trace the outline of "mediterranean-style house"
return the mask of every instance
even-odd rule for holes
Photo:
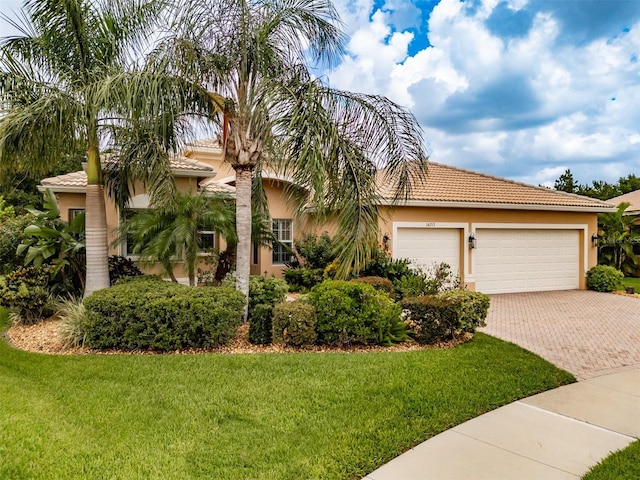
[[[441,164],[430,161],[426,180],[413,186],[410,198],[394,206],[393,193],[383,182],[379,187],[380,239],[387,244],[394,258],[409,258],[416,266],[427,267],[442,262],[448,263],[469,289],[490,293],[503,293],[586,288],[586,271],[597,263],[597,214],[615,210],[611,204],[594,199],[534,186]],[[216,140],[202,140],[184,149],[183,155],[172,160],[171,166],[178,190],[185,191],[223,191],[233,194],[235,177],[233,169],[223,161],[222,151]],[[263,173],[263,182],[274,233],[279,241],[290,246],[293,241],[311,228],[294,218],[295,207],[288,204],[283,193],[288,178],[275,174]],[[82,171],[42,180],[40,188],[52,190],[57,197],[61,214],[72,217],[84,208],[86,174]],[[273,248],[252,248],[251,274],[282,276],[287,255],[286,249],[277,245]],[[119,212],[113,203],[107,198],[107,222],[113,231],[127,212]],[[143,209],[149,206],[148,195],[137,189],[128,209]],[[209,247],[220,248],[220,239],[215,232],[203,232]],[[109,253],[130,256],[124,241]],[[316,233],[331,230],[331,226],[318,226]],[[178,261],[175,274],[184,276]]]

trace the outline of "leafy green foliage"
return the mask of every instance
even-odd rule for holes
[[[372,286],[359,282],[328,280],[314,287],[308,295],[308,301],[316,308],[318,342],[322,344],[338,345],[359,344],[372,344],[389,345],[406,339],[406,331],[400,320],[400,308],[385,293],[376,291]]]
[[[354,280],[360,282],[368,284],[374,287],[376,290],[384,292],[392,299],[395,300],[395,292],[393,284],[390,279],[374,276],[368,277],[360,277]]]
[[[640,234],[634,228],[635,217],[623,213],[630,204],[627,202],[622,202],[618,206],[616,211],[611,213],[602,213],[598,215],[599,232],[598,247],[598,260],[600,264],[609,265],[621,271],[627,275],[634,274],[638,266],[639,262],[638,256],[634,252],[634,245],[640,245]]]
[[[108,257],[110,284],[112,285],[124,278],[141,276],[144,274],[131,259],[117,255],[113,255]]]
[[[300,241],[294,242],[294,247],[297,254],[296,259],[298,260],[301,267],[309,269],[320,269],[324,270],[329,264],[335,260],[336,256],[336,246],[334,242],[327,232],[323,232],[319,237],[314,234],[305,234]]]
[[[32,266],[20,268],[0,278],[0,306],[8,308],[17,323],[33,324],[49,317],[54,313],[48,289],[50,273],[49,267],[38,267]]]
[[[301,267],[299,268],[292,268],[285,270],[284,277],[290,288],[290,291],[297,292],[307,292],[316,285],[324,281],[324,269],[313,269]]]
[[[394,259],[384,250],[378,249],[375,254],[362,270],[360,274],[365,277],[372,276],[386,278],[395,283],[398,280],[405,276],[414,276],[415,273],[410,264],[410,260],[406,259]]]
[[[456,330],[472,333],[478,328],[486,325],[485,321],[490,305],[490,297],[482,293],[456,289],[454,290],[446,290],[435,295],[439,298],[454,304],[458,311],[458,323]]]
[[[255,344],[271,344],[273,307],[277,304],[284,301],[288,288],[287,284],[284,280],[276,278],[267,278],[260,276],[251,276],[249,282],[249,304],[248,308],[249,330],[249,341]]]
[[[622,284],[624,278],[624,274],[619,270],[611,266],[605,265],[597,265],[589,270],[587,273],[587,285],[589,289],[601,292],[610,292],[620,287]]]
[[[27,252],[22,252],[19,256],[16,252],[19,246],[23,241],[25,237],[24,230],[34,222],[35,217],[31,214],[27,214],[16,216],[6,216],[0,219],[0,273],[5,274],[10,272],[24,265],[24,257]]]
[[[240,324],[244,301],[242,294],[233,289],[221,287],[207,287],[195,288],[145,277],[141,277],[95,292],[83,301],[87,312],[84,333],[86,345],[99,349],[148,350],[168,351],[188,348],[215,347],[227,344],[235,335]]]
[[[310,304],[304,301],[298,300],[291,302],[284,302],[276,305],[273,310],[273,326],[272,333],[273,343],[280,344],[284,344],[294,346],[311,345],[315,343],[317,338],[316,329],[317,322],[315,308]]]
[[[634,174],[630,174],[625,177],[620,177],[616,183],[609,183],[605,181],[594,180],[589,184],[580,184],[576,182],[570,170],[566,170],[555,182],[554,189],[586,196],[602,200],[606,200],[640,189],[640,178]]]
[[[404,317],[413,337],[420,343],[429,344],[451,339],[465,333],[474,333],[477,327],[484,326],[489,307],[490,300],[488,296],[482,293],[463,290],[447,290],[434,295],[409,298],[403,299],[401,303]]]
[[[29,210],[33,217],[33,223],[24,229],[24,239],[17,249],[17,255],[24,255],[24,264],[37,266],[51,265],[51,271],[49,288],[54,295],[72,294],[78,296],[84,288],[85,278],[85,252],[84,229],[84,215],[76,216],[70,224],[60,218],[57,203],[55,197],[51,191],[47,190],[44,199],[44,211],[36,210]]]
[[[413,337],[417,342],[425,344],[431,344],[440,341],[449,340],[454,338],[456,330],[459,324],[459,313],[454,302],[433,296],[421,296],[423,297],[404,298],[401,303],[406,322]]]

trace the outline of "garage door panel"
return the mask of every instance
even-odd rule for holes
[[[411,260],[412,265],[427,270],[442,262],[449,264],[453,273],[458,274],[460,270],[460,229],[423,228],[398,228],[396,237],[394,241],[394,258],[406,258]]]
[[[578,288],[579,280],[579,234],[578,230],[488,229],[477,229],[477,248],[473,251],[476,282],[476,289],[486,293],[503,293],[568,289]]]

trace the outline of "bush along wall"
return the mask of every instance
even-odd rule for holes
[[[208,348],[226,345],[233,339],[242,320],[242,312],[245,300],[242,294],[233,288],[223,287],[208,287],[196,288],[146,277],[138,277],[94,293],[83,301],[87,312],[84,327],[85,345],[99,349],[148,350],[169,351],[188,348]]]
[[[413,338],[420,343],[429,344],[453,339],[465,333],[474,333],[477,327],[484,325],[489,306],[489,297],[483,293],[461,290],[444,291],[434,296],[413,297],[402,300],[401,304],[405,321]]]
[[[587,285],[589,289],[601,292],[610,292],[620,287],[624,278],[623,272],[611,266],[603,265],[598,265],[587,271]]]
[[[317,327],[318,343],[332,345],[371,344],[388,345],[405,340],[407,336],[406,327],[400,319],[400,307],[392,301],[386,293],[377,291],[370,285],[360,282],[340,281],[328,280],[314,287],[308,295],[308,301],[315,307],[317,315]]]
[[[249,331],[249,341],[254,344],[270,344],[272,341],[272,325],[273,309],[275,305],[284,301],[288,288],[286,281],[275,278],[267,278],[260,276],[251,276],[249,282],[249,302],[248,309]]]

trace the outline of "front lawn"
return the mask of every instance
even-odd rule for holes
[[[631,444],[626,448],[611,455],[595,466],[583,477],[583,480],[607,480],[636,479],[640,478],[640,439]]]
[[[29,353],[13,349],[0,339],[0,479],[194,479],[357,479],[425,439],[466,420],[510,402],[573,381],[573,377],[523,349],[480,333],[473,341],[455,348],[397,353],[328,353],[231,355],[215,354],[190,355],[56,356]]]
[[[640,278],[632,277],[625,277],[622,282],[623,287],[631,286],[635,287],[636,292],[640,293]]]

